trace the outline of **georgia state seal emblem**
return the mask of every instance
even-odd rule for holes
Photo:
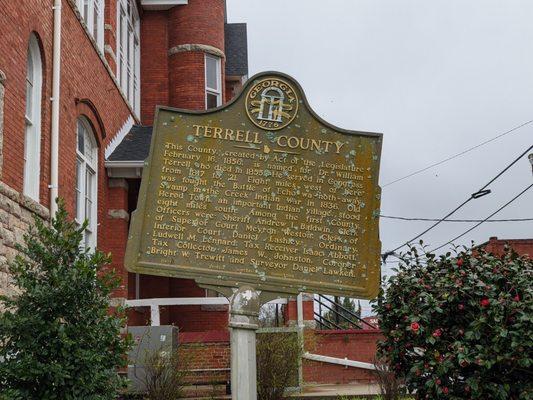
[[[278,130],[283,128],[290,124],[297,114],[298,106],[298,98],[296,92],[290,84],[286,81],[277,77],[261,79],[251,87],[247,93],[245,104],[247,114],[251,121],[257,126],[263,129],[270,130]]]

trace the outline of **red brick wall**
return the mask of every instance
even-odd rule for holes
[[[230,380],[230,362],[231,356],[228,330],[214,334],[208,334],[180,333],[179,336],[180,351],[183,352],[185,361],[189,370],[196,370],[188,376],[189,383],[197,384],[209,384],[216,381],[221,382],[225,382]]]
[[[200,44],[209,45],[224,51],[224,0],[189,0],[188,5],[184,7],[175,7],[169,11],[170,26],[169,27],[169,43],[170,47],[185,44]]]
[[[372,363],[374,362],[377,341],[383,338],[380,330],[349,330],[339,331],[316,331],[313,337],[313,344],[309,350],[310,353],[328,356],[338,358],[346,358],[351,360]],[[303,365],[303,375],[305,383],[329,383],[344,384],[354,382],[366,382],[375,381],[375,377],[371,371],[363,369],[308,360],[304,360]]]
[[[497,254],[502,254],[504,247],[506,244],[510,246],[518,253],[522,255],[528,255],[533,258],[533,239],[499,239],[496,237],[491,237],[485,246],[485,249],[490,252]]]
[[[190,0],[187,6],[178,6],[166,11],[149,11],[143,13],[141,28],[141,90],[142,96],[141,105],[142,123],[148,125],[153,123],[154,112],[156,105],[168,105],[180,108],[199,110],[205,109],[205,77],[204,52],[198,51],[186,51],[169,54],[169,50],[177,46],[187,44],[211,46],[224,51],[224,0]],[[224,85],[224,65],[222,61],[222,82]]]
[[[157,105],[170,105],[169,98],[169,77],[168,36],[168,12],[164,11],[149,11],[144,13],[141,22],[141,119],[143,124],[148,125],[153,123],[154,112]]]
[[[293,323],[297,323],[298,316],[297,311],[297,302],[295,298],[291,298],[288,302],[283,308],[284,320],[289,324]],[[314,301],[311,299],[307,299],[302,302],[303,304],[303,321],[314,321]]]
[[[105,242],[107,224],[105,218],[107,187],[106,176],[102,160],[105,147],[131,113],[77,17],[69,1],[63,0],[62,8],[61,100],[60,106],[59,195],[65,199],[68,210],[73,213],[75,200],[76,120],[81,113],[75,99],[89,99],[102,121],[107,137],[96,137],[99,145],[98,195],[99,208],[99,243]],[[52,0],[24,0],[16,1],[0,0],[0,68],[7,75],[4,110],[3,181],[18,191],[22,191],[23,179],[24,127],[26,55],[30,33],[34,31],[42,42],[43,78],[41,126],[41,170],[40,203],[49,207],[50,153],[50,131],[52,64],[53,14]],[[87,111],[87,116],[94,126],[98,126],[95,113]]]

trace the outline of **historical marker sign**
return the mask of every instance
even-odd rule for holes
[[[138,208],[133,216],[127,250],[126,267],[133,272],[195,279],[204,284],[235,287],[247,283],[258,289],[286,293],[310,292],[363,297],[371,297],[377,294],[380,278],[380,243],[378,235],[378,218],[380,203],[378,180],[382,135],[336,128],[317,117],[310,108],[299,85],[291,77],[278,73],[262,73],[250,79],[239,97],[224,107],[204,112],[194,112],[163,107],[158,107],[153,133],[150,154],[144,169]]]

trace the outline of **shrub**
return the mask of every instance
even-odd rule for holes
[[[183,388],[185,384],[185,379],[188,372],[186,368],[187,361],[183,351],[173,351],[171,352],[160,350],[146,354],[142,363],[145,373],[143,380],[146,390],[147,400],[174,400],[183,397]]]
[[[533,306],[531,277],[533,261],[525,256],[520,256],[507,247],[502,256],[493,255],[481,249],[466,249],[438,257],[427,253],[423,262],[416,248],[412,248],[407,254],[406,261],[389,281],[387,290],[379,296],[375,309],[380,314],[380,325],[386,339],[379,344],[379,353],[389,360],[394,371],[420,399],[531,399],[532,381],[531,363]]]
[[[391,369],[388,362],[383,359],[377,359],[373,362],[376,367],[375,374],[380,390],[381,395],[380,399],[385,400],[398,400],[402,397],[399,396],[403,393],[403,386],[399,380]]]
[[[302,352],[302,348],[300,340],[296,332],[273,332],[271,333],[261,333],[257,335],[257,364],[258,376],[257,380],[258,392],[258,400],[277,400],[282,399],[285,389],[291,386],[296,386],[298,378],[298,367]]]
[[[25,237],[24,245],[17,246],[21,254],[8,266],[18,290],[13,296],[0,298],[0,302],[6,310],[0,317],[0,361],[0,398],[12,400],[21,398],[27,400],[70,399],[98,400],[115,399],[122,382],[118,374],[118,368],[125,365],[125,353],[130,341],[119,334],[125,323],[124,315],[119,308],[112,314],[109,309],[110,294],[119,281],[103,267],[110,259],[100,251],[91,251],[81,248],[82,234],[85,226],[79,227],[68,219],[63,203],[58,201],[59,211],[49,225],[36,218],[34,229]]]

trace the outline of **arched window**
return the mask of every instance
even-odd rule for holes
[[[81,225],[85,220],[89,221],[87,227],[84,233],[84,242],[86,247],[93,248],[96,246],[97,214],[97,165],[98,161],[97,146],[91,126],[85,117],[80,117],[77,121],[77,152],[76,175],[76,221]]]
[[[23,193],[35,200],[39,202],[40,166],[41,116],[42,73],[42,65],[41,54],[37,38],[34,34],[31,34],[29,42],[27,58],[26,85],[25,129],[24,156],[24,168]]]

